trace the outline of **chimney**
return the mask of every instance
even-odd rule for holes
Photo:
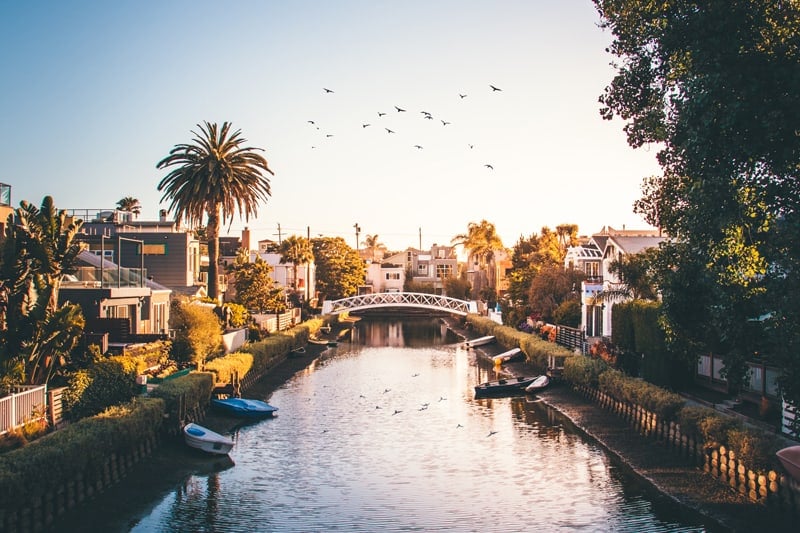
[[[159,212],[159,221],[162,222],[166,222],[167,220],[167,210],[163,209],[162,208]]]
[[[241,243],[241,248],[245,250],[249,253],[251,249],[250,246],[250,231],[248,227],[246,227],[242,230]]]

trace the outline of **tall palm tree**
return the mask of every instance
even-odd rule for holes
[[[468,253],[469,258],[477,260],[480,273],[486,277],[488,286],[488,263],[493,257],[495,252],[504,249],[501,239],[497,234],[494,224],[482,219],[481,223],[469,222],[467,233],[456,235],[450,242],[455,245],[461,245]],[[473,290],[479,293],[483,287],[483,279],[474,278],[473,283]]]
[[[130,212],[137,216],[141,214],[141,205],[139,200],[133,197],[127,196],[120,199],[117,203],[117,208],[122,211]]]
[[[384,244],[380,242],[377,234],[371,235],[368,234],[365,239],[361,244],[365,246],[365,248],[370,254],[373,261],[375,261],[377,252],[384,252],[388,249]]]
[[[210,298],[218,299],[219,225],[232,220],[235,212],[249,220],[250,216],[256,216],[259,201],[266,202],[271,193],[270,182],[265,173],[274,174],[269,168],[266,159],[258,153],[262,149],[246,146],[240,130],[231,132],[231,124],[225,121],[221,127],[206,121],[203,125],[198,124],[201,133],[193,131],[194,137],[192,144],[178,144],[156,165],[159,170],[175,166],[159,183],[158,190],[165,191],[161,201],[170,200],[169,211],[174,211],[178,223],[184,220],[191,226],[201,225],[206,216],[209,255],[208,294]]]
[[[494,224],[482,219],[481,223],[469,222],[467,234],[458,234],[451,240],[451,244],[460,245],[467,251],[469,256],[478,260],[480,266],[484,267],[493,256],[494,252],[504,248],[501,239],[497,234]]]
[[[282,241],[279,248],[279,252],[281,256],[280,264],[292,263],[293,267],[293,291],[297,293],[298,267],[301,265],[306,265],[314,260],[313,248],[309,239],[300,236],[292,235]],[[308,294],[306,294],[306,299],[308,298]],[[308,289],[308,282],[306,286]]]

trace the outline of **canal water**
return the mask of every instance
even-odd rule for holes
[[[533,397],[475,399],[473,385],[495,377],[493,368],[467,349],[437,319],[365,320],[357,323],[350,340],[326,351],[267,399],[280,410],[278,417],[237,428],[230,464],[221,470],[190,476],[155,502],[130,531],[286,532],[463,531],[498,532],[527,531],[704,531],[701,525],[681,516],[680,510],[646,491],[596,444],[587,440],[558,413]]]

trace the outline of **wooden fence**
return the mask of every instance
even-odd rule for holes
[[[29,422],[46,419],[47,415],[46,402],[46,386],[17,386],[12,394],[0,399],[0,435],[5,434]]]
[[[779,509],[796,513],[800,512],[800,484],[794,481],[789,476],[773,471],[765,472],[755,472],[738,460],[734,452],[724,447],[707,447],[699,436],[682,433],[679,423],[661,419],[655,414],[637,405],[617,400],[595,388],[575,385],[575,389],[588,399],[621,417],[637,432],[662,444],[665,448],[688,458],[704,471],[726,485],[746,496],[752,501],[772,505]]]

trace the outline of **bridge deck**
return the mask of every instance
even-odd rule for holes
[[[424,293],[404,292],[393,292],[389,293],[376,293],[356,296],[330,301],[324,301],[322,310],[323,314],[338,314],[342,312],[375,308],[410,307],[443,311],[460,315],[477,312],[477,303],[473,301],[467,301],[445,296]]]

